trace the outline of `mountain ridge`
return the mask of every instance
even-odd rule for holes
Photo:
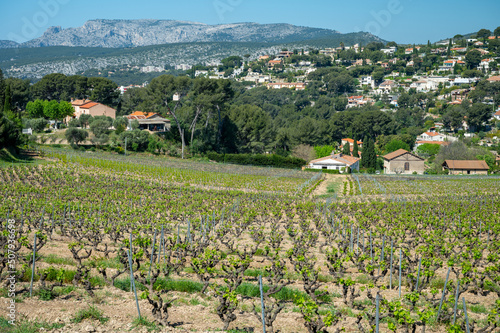
[[[20,44],[12,41],[0,41],[0,48],[16,48],[58,46],[124,48],[169,44],[203,42],[248,42],[271,43],[271,44],[300,42],[304,40],[337,38],[345,35],[335,30],[300,26],[284,23],[262,24],[251,22],[232,23],[212,25],[203,23],[177,20],[156,20],[152,19],[126,20],[97,19],[87,21],[80,27],[63,28],[59,26],[51,26],[39,37]],[[384,41],[378,37],[370,34],[369,41]]]

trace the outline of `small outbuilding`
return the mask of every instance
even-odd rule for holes
[[[457,175],[460,174],[485,175],[488,173],[489,167],[485,161],[481,160],[445,160],[442,165],[444,170],[449,170],[449,174]]]
[[[347,172],[349,170],[355,170],[359,171],[359,163],[360,159],[358,158],[342,154],[333,154],[330,156],[324,157],[319,159],[313,160],[310,162],[308,167],[311,169],[333,170],[337,170],[341,173]]]
[[[425,169],[424,163],[424,159],[403,149],[398,150],[383,156],[384,162],[384,173],[387,174],[423,174]]]

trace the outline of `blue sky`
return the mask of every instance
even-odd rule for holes
[[[242,22],[275,23],[288,23],[298,25],[333,29],[342,32],[369,31],[389,41],[393,40],[399,43],[425,43],[429,40],[434,41],[459,34],[474,32],[482,28],[493,29],[500,25],[500,0],[490,0],[469,1],[461,0],[448,1],[428,0],[359,0],[355,1],[319,0],[187,0],[180,1],[162,0],[144,0],[140,1],[120,0],[22,0],[12,1],[0,0],[0,39],[10,39],[20,42],[41,36],[49,26],[60,26],[64,28],[80,26],[88,20],[101,18],[112,19],[138,19],[142,18],[186,20],[214,24]]]

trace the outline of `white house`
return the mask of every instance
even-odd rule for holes
[[[355,157],[350,156],[341,154],[333,154],[329,156],[311,161],[308,167],[311,169],[334,170],[338,170],[341,174],[342,173],[346,172],[348,168],[359,171],[359,163],[360,159]]]
[[[382,49],[380,50],[383,52],[385,53],[383,54],[388,54],[393,55],[397,50],[397,48],[395,47],[388,47],[390,48]]]
[[[493,116],[496,120],[500,120],[500,106],[497,111]]]
[[[453,142],[458,140],[458,139],[452,136],[447,135],[434,131],[430,130],[432,131],[425,132],[420,135],[417,137],[417,141],[438,142],[446,142],[444,141]]]
[[[488,71],[490,67],[490,64],[495,60],[490,58],[491,59],[483,59],[480,63],[477,68],[479,70],[483,70]]]
[[[363,86],[370,86],[373,90],[375,87],[375,82],[372,77],[373,76],[362,76],[361,78],[360,85]]]

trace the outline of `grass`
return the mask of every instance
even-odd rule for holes
[[[64,327],[65,324],[61,323],[49,323],[45,321],[31,321],[24,318],[21,320],[15,322],[15,326],[11,325],[8,320],[4,317],[0,317],[0,331],[4,333],[37,333],[41,331],[48,331],[56,329],[60,329]]]
[[[61,265],[76,266],[76,262],[71,258],[67,258],[58,256],[54,254],[49,254],[45,256],[42,256],[41,260],[48,264]]]
[[[80,323],[84,320],[87,319],[96,320],[100,322],[102,324],[106,323],[109,319],[109,318],[104,316],[102,311],[97,308],[93,306],[89,306],[87,309],[83,309],[78,311],[74,316],[72,319],[73,324],[74,323]]]
[[[144,317],[139,317],[141,318],[136,318],[132,323],[132,327],[135,328],[142,327],[146,328],[149,332],[154,331],[158,331],[159,329],[159,327],[153,322]]]
[[[114,269],[123,269],[123,264],[119,261],[118,257],[113,257],[115,258],[98,258],[91,260],[90,265],[93,267],[102,267]]]
[[[468,309],[473,313],[477,313],[484,314],[488,313],[488,309],[482,304],[475,304],[473,305],[468,305]]]

